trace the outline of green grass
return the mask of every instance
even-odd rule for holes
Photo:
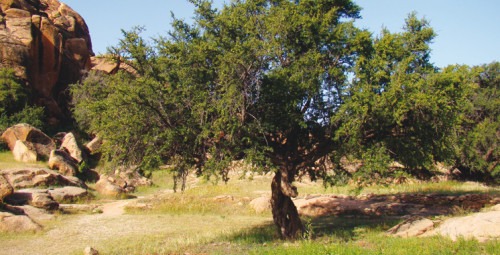
[[[15,161],[14,157],[11,151],[0,151],[0,170],[5,169],[13,168],[26,167],[47,167],[47,163],[43,161],[34,163],[27,163],[19,162]]]
[[[92,230],[92,235],[86,237],[85,245],[92,245],[102,254],[294,254],[499,254],[500,241],[491,241],[483,244],[473,240],[461,240],[454,242],[445,237],[403,238],[388,236],[385,232],[402,220],[392,217],[371,218],[361,217],[338,217],[304,218],[303,221],[309,231],[307,238],[296,241],[283,241],[277,236],[271,213],[257,214],[249,208],[248,203],[254,198],[270,194],[270,176],[255,177],[250,180],[234,177],[226,184],[213,185],[210,181],[188,180],[188,189],[183,193],[165,192],[173,187],[171,175],[166,171],[156,171],[152,176],[155,186],[140,188],[135,195],[148,196],[138,201],[152,204],[152,209],[128,209],[126,215],[99,221],[95,226],[84,225]],[[307,194],[342,194],[346,195],[361,194],[425,193],[444,194],[484,193],[498,194],[498,188],[488,187],[474,183],[445,182],[439,183],[418,183],[388,186],[372,186],[355,193],[351,187],[330,187],[325,189],[320,183],[305,183],[297,183],[301,197]],[[41,233],[7,234],[0,235],[0,242],[11,246],[25,244],[24,240],[56,238],[44,235],[70,223],[78,223],[80,215],[60,215],[56,221]],[[65,254],[81,254],[83,247],[75,248],[75,242],[83,238],[78,237],[77,240],[68,241]],[[107,229],[118,229],[108,234]],[[100,232],[102,237],[93,236]],[[220,201],[214,198],[221,196]]]

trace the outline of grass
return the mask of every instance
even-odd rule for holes
[[[0,149],[0,170],[5,169],[13,168],[26,167],[47,167],[47,163],[42,161],[41,162],[27,163],[19,162],[15,161],[14,157],[11,151],[1,151]]]
[[[147,197],[138,200],[152,205],[151,209],[128,209],[127,214],[114,218],[101,218],[97,215],[61,215],[41,233],[13,234],[0,234],[0,242],[4,247],[25,246],[31,244],[50,243],[58,239],[58,250],[37,251],[41,254],[80,254],[85,246],[89,245],[99,250],[100,254],[297,254],[499,254],[500,242],[495,240],[483,244],[473,240],[461,240],[454,242],[445,237],[403,238],[388,236],[385,231],[401,221],[396,218],[337,217],[307,218],[302,219],[310,232],[305,239],[291,242],[278,239],[270,213],[257,214],[249,208],[248,203],[254,198],[270,194],[270,177],[255,176],[251,179],[240,179],[235,175],[227,184],[221,183],[214,185],[208,181],[197,180],[191,177],[188,181],[188,189],[183,193],[173,193],[171,189],[173,185],[171,175],[166,171],[158,171],[151,174],[155,186],[139,188],[134,195]],[[322,187],[320,183],[305,183],[296,183],[302,196],[309,194],[342,194],[346,195],[365,194],[421,193],[446,194],[481,193],[499,194],[498,188],[472,183],[446,182],[440,183],[418,183],[388,186],[376,186],[368,187],[358,192],[349,187]],[[66,226],[71,226],[62,242],[53,233]],[[93,217],[88,220],[82,223],[82,217]],[[89,232],[86,235],[78,232]]]

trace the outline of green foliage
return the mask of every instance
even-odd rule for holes
[[[405,30],[401,33],[393,34],[386,30],[374,42],[371,50],[356,67],[356,75],[348,97],[332,120],[338,125],[335,139],[344,145],[338,153],[350,155],[362,159],[374,167],[362,167],[358,175],[364,175],[369,180],[374,180],[371,169],[375,169],[379,172],[389,168],[387,164],[394,160],[403,164],[409,172],[420,175],[422,170],[430,170],[436,161],[448,162],[454,156],[454,147],[457,141],[456,133],[460,128],[463,110],[468,106],[466,97],[471,85],[468,67],[452,66],[439,72],[429,61],[430,49],[428,45],[435,36],[427,21],[417,19],[415,14],[411,14],[406,21]],[[380,173],[380,177],[386,176]]]
[[[118,46],[109,49],[116,61],[127,63],[135,70],[130,73],[121,72],[113,77],[90,73],[85,81],[72,87],[77,122],[105,139],[104,159],[121,164],[140,164],[146,169],[153,169],[162,164],[175,164],[174,171],[181,180],[189,167],[195,165],[201,174],[227,181],[227,168],[234,159],[244,159],[263,170],[290,171],[290,183],[296,174],[309,173],[313,178],[322,177],[332,183],[346,183],[350,179],[375,181],[412,174],[420,176],[431,173],[435,161],[453,164],[456,159],[474,171],[487,170],[495,175],[498,171],[498,102],[490,98],[496,94],[494,66],[484,67],[484,72],[464,66],[452,66],[439,70],[430,61],[430,45],[436,34],[425,19],[418,19],[414,12],[406,20],[403,33],[392,33],[385,29],[374,39],[369,32],[354,27],[353,20],[359,17],[360,8],[350,1],[275,1],[259,0],[235,1],[219,10],[213,9],[209,0],[191,0],[196,8],[195,21],[191,24],[173,17],[173,29],[167,37],[156,38],[151,45],[140,36],[143,28],[135,28],[124,35]],[[363,166],[356,174],[346,171],[340,162],[345,157],[363,160]],[[324,168],[316,168],[315,163],[329,152],[337,168],[332,176]],[[394,161],[404,164],[405,171],[392,171],[387,166]],[[474,73],[480,73],[481,89],[474,89]],[[471,149],[462,145],[471,143]]]
[[[44,110],[42,107],[30,106],[29,91],[27,87],[23,86],[23,82],[18,78],[15,75],[13,70],[6,68],[0,68],[0,133],[10,126],[20,123],[25,123],[30,124],[39,128],[43,128],[44,124],[43,120],[44,114]]]
[[[500,92],[500,62],[493,62],[493,63],[474,68],[472,72],[475,74],[475,82],[477,85],[470,95],[469,99],[472,105],[467,109],[462,131],[460,134],[463,139],[459,145],[459,160],[458,165],[462,166],[468,169],[472,174],[477,173],[489,176],[496,182],[500,181]]]

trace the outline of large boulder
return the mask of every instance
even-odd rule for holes
[[[77,163],[81,163],[84,159],[84,155],[73,133],[70,132],[65,135],[62,139],[61,149],[62,149],[66,150],[69,154]]]
[[[0,170],[0,175],[3,175],[4,177],[15,190],[35,187],[63,186],[70,186],[85,187],[85,184],[75,177],[64,176],[52,170],[43,168],[18,168],[16,169],[8,169]]]
[[[48,162],[49,168],[55,170],[59,170],[59,173],[66,176],[74,176],[78,174],[78,166],[75,161],[66,151],[62,150],[53,150],[50,154],[49,160]]]
[[[125,190],[121,187],[113,182],[113,178],[110,177],[104,174],[102,174],[98,182],[96,182],[95,186],[95,190],[99,193],[103,195],[113,197],[117,197],[125,193]]]
[[[270,197],[264,196],[263,197],[259,197],[252,200],[249,204],[249,205],[256,213],[260,213],[271,212],[271,202]]]
[[[10,67],[14,69],[17,75],[29,83],[38,104],[45,106],[51,116],[60,119],[67,117],[67,97],[63,95],[69,84],[76,83],[82,76],[82,70],[89,70],[91,66],[90,58],[93,54],[89,30],[85,22],[81,16],[65,4],[55,0],[0,0],[0,67]]]
[[[8,128],[9,129],[5,130],[1,137],[6,143],[12,152],[18,151],[21,153],[36,153],[37,159],[44,158],[49,158],[50,152],[56,148],[56,146],[53,140],[40,130],[28,124],[21,123]],[[32,155],[26,156],[18,156],[19,159],[23,159],[23,157],[30,159]],[[22,142],[21,145],[18,141]]]
[[[14,191],[12,187],[8,181],[7,181],[3,175],[0,175],[0,203],[2,202],[5,197],[11,195],[13,192]]]
[[[37,154],[33,147],[30,146],[25,142],[18,140],[15,143],[14,149],[12,151],[14,158],[16,161],[28,163],[37,161]]]
[[[40,225],[36,223],[27,216],[25,215],[17,215],[7,212],[0,212],[0,232],[17,232],[34,231],[38,231],[42,229]]]
[[[116,168],[114,173],[115,174],[109,177],[112,177],[114,183],[117,184],[123,188],[129,187],[150,186],[152,185],[152,181],[149,179],[141,175],[139,169],[135,166],[127,167],[123,166],[119,166],[121,167]]]

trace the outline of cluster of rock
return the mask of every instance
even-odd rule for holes
[[[0,231],[17,231],[38,230],[42,228],[38,221],[51,218],[49,212],[59,210],[59,203],[70,202],[88,197],[87,187],[82,181],[75,177],[62,175],[55,171],[48,169],[32,167],[25,168],[11,169],[0,170]],[[48,188],[46,187],[59,187],[57,188]]]
[[[97,152],[102,141],[97,138],[81,147],[73,133],[60,133],[51,138],[38,129],[27,124],[18,124],[9,128],[2,134],[1,139],[9,147],[17,161],[29,163],[48,159],[49,169],[41,167],[26,167],[0,170],[0,212],[0,231],[13,231],[36,230],[40,228],[39,224],[32,220],[31,214],[44,215],[40,210],[50,212],[73,207],[64,205],[61,209],[60,204],[71,203],[81,200],[87,199],[89,195],[88,188],[80,177],[87,177],[93,174],[97,175],[94,180],[98,180],[95,186],[95,190],[102,195],[117,197],[124,193],[134,191],[136,186],[145,185],[151,185],[151,181],[138,173],[135,168],[119,168],[111,175],[104,174],[100,175],[92,170],[80,167],[87,158]]]
[[[28,124],[18,124],[8,128],[2,135],[1,138],[7,145],[14,155],[15,160],[28,163],[48,159],[49,168],[57,170],[64,175],[69,176],[75,176],[79,174],[79,165],[84,159],[85,155],[76,140],[75,136],[72,133],[62,134],[61,145],[58,149],[54,140],[38,129]]]

